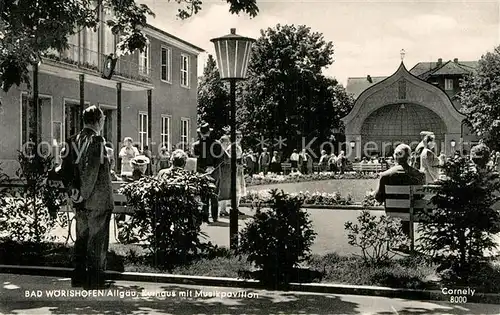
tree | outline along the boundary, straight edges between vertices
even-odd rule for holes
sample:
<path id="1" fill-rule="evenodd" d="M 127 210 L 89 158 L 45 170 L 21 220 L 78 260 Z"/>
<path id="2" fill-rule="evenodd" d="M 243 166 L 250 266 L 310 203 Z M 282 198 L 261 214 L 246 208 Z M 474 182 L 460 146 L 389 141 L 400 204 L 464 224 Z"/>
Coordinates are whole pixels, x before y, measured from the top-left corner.
<path id="1" fill-rule="evenodd" d="M 245 136 L 246 144 L 251 146 L 259 144 L 259 139 L 265 138 L 269 140 L 268 145 L 273 145 L 272 139 L 286 138 L 286 147 L 281 148 L 287 155 L 292 149 L 301 147 L 303 137 L 306 143 L 317 137 L 312 147 L 317 149 L 320 143 L 329 140 L 333 128 L 340 126 L 340 119 L 352 106 L 352 101 L 335 79 L 326 78 L 322 73 L 322 69 L 333 62 L 333 43 L 325 41 L 321 33 L 311 31 L 310 27 L 289 25 L 281 26 L 279 23 L 276 27 L 261 31 L 261 36 L 254 44 L 248 70 L 249 79 L 241 86 L 240 107 L 238 115 L 239 124 Z"/>
<path id="2" fill-rule="evenodd" d="M 479 157 L 479 161 L 473 157 L 474 164 L 462 157 L 449 161 L 444 167 L 445 178 L 438 180 L 435 184 L 426 188 L 434 194 L 431 200 L 433 207 L 422 214 L 422 223 L 418 227 L 420 247 L 421 251 L 429 255 L 438 265 L 438 271 L 448 280 L 458 281 L 462 284 L 469 283 L 470 278 L 474 276 L 487 260 L 484 256 L 484 252 L 498 247 L 493 236 L 500 231 L 500 212 L 493 207 L 499 200 L 500 178 L 498 173 L 490 170 L 486 167 L 489 157 L 489 150 L 485 145 L 481 144 L 472 149 L 471 155 Z"/>
<path id="3" fill-rule="evenodd" d="M 29 85 L 30 81 L 28 69 L 30 65 L 37 65 L 45 53 L 50 50 L 62 51 L 68 48 L 68 36 L 75 34 L 85 28 L 96 29 L 100 21 L 99 13 L 102 8 L 113 12 L 113 19 L 105 21 L 114 34 L 119 34 L 120 40 L 117 46 L 117 54 L 128 54 L 138 49 L 142 51 L 147 43 L 147 38 L 142 29 L 147 25 L 147 16 L 155 15 L 145 4 L 137 4 L 135 0 L 5 0 L 0 14 L 0 85 L 6 93 L 14 84 L 19 85 L 25 83 Z M 255 0 L 227 0 L 230 5 L 230 13 L 238 13 L 243 11 L 254 17 L 258 12 Z M 178 16 L 183 19 L 187 18 L 201 10 L 201 0 L 175 0 L 179 3 L 185 3 L 186 7 L 178 10 Z"/>
<path id="4" fill-rule="evenodd" d="M 198 91 L 198 123 L 204 121 L 209 123 L 213 127 L 215 137 L 221 137 L 225 129 L 230 125 L 229 121 L 230 117 L 229 91 L 225 83 L 220 78 L 220 74 L 217 68 L 215 59 L 209 54 L 207 63 L 204 69 L 203 77 L 199 80 Z"/>
<path id="5" fill-rule="evenodd" d="M 500 149 L 500 106 L 498 105 L 500 102 L 500 46 L 495 48 L 493 52 L 489 52 L 481 57 L 477 71 L 465 77 L 461 83 L 462 91 L 458 94 L 458 98 L 463 106 L 463 109 L 474 132 L 481 136 L 485 137 L 486 142 L 491 148 L 496 150 Z"/>

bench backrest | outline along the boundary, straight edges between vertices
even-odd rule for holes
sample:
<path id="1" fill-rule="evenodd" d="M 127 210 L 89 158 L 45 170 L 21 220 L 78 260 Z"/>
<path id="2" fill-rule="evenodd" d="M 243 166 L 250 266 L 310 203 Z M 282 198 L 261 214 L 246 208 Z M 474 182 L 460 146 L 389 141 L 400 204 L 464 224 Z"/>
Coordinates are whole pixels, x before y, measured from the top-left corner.
<path id="1" fill-rule="evenodd" d="M 385 185 L 385 192 L 386 196 L 385 203 L 385 211 L 388 216 L 397 217 L 405 221 L 410 221 L 410 211 L 412 208 L 414 215 L 414 220 L 416 223 L 419 219 L 419 212 L 428 207 L 429 201 L 428 195 L 424 191 L 422 185 Z"/>

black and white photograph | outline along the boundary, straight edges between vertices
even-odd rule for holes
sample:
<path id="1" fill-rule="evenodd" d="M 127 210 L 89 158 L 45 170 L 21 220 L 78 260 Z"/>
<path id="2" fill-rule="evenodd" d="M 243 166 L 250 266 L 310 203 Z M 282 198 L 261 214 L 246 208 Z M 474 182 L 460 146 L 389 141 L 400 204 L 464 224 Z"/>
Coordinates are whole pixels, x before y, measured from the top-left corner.
<path id="1" fill-rule="evenodd" d="M 500 314 L 500 0 L 0 0 L 0 314 L 371 314 L 375 315 L 432 314 Z"/>

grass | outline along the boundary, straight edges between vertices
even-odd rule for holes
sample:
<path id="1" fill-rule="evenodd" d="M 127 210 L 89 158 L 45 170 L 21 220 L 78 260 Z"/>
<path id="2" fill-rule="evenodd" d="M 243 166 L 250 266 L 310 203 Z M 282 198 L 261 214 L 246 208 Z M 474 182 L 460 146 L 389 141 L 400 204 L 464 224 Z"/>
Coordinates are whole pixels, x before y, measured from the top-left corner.
<path id="1" fill-rule="evenodd" d="M 320 277 L 303 281 L 314 282 L 359 285 L 383 286 L 397 288 L 420 289 L 439 289 L 439 279 L 436 274 L 435 266 L 427 263 L 423 259 L 407 257 L 394 260 L 385 265 L 367 265 L 359 258 L 355 256 L 342 256 L 335 253 L 330 253 L 322 255 L 313 255 L 310 261 L 297 271 L 308 271 Z M 43 245 L 21 244 L 9 241 L 0 242 L 0 264 L 49 266 L 60 267 L 71 267 L 72 247 L 52 243 Z M 176 267 L 168 272 L 173 274 L 237 278 L 247 274 L 256 274 L 256 268 L 243 257 L 235 256 L 228 250 L 220 247 L 212 256 L 195 261 L 188 265 Z M 108 256 L 108 269 L 118 271 L 157 273 L 165 272 L 144 262 L 144 256 L 148 253 L 138 245 L 111 244 Z M 480 270 L 469 285 L 482 292 L 500 292 L 500 265 L 492 264 Z"/>

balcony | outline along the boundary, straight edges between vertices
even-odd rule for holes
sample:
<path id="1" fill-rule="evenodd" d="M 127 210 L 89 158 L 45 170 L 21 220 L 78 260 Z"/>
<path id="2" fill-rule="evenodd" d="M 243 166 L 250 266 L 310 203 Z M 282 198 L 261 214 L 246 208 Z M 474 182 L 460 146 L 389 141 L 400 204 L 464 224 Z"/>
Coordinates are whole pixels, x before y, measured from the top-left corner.
<path id="1" fill-rule="evenodd" d="M 45 58 L 56 62 L 63 65 L 93 72 L 97 75 L 100 76 L 107 55 L 105 55 L 96 51 L 87 49 L 83 47 L 74 45 L 70 45 L 69 49 L 68 49 L 62 53 L 52 51 L 46 54 Z M 120 82 L 120 77 L 125 79 L 151 84 L 151 68 L 146 68 L 138 63 L 126 59 L 128 58 L 132 58 L 132 56 L 127 56 L 118 59 L 113 77 L 113 78 Z"/>

